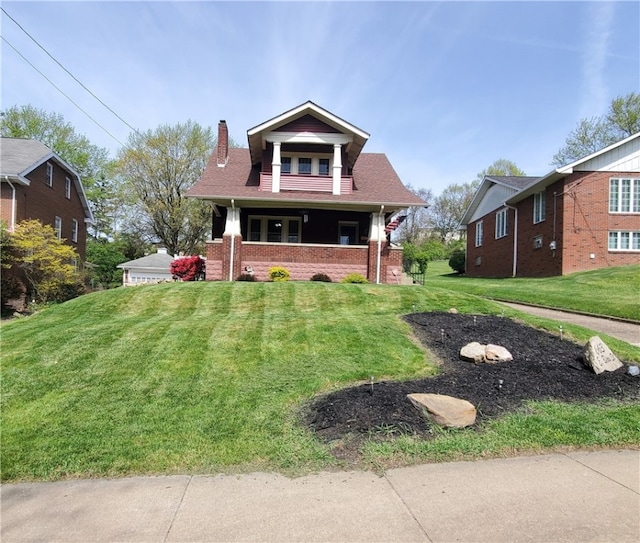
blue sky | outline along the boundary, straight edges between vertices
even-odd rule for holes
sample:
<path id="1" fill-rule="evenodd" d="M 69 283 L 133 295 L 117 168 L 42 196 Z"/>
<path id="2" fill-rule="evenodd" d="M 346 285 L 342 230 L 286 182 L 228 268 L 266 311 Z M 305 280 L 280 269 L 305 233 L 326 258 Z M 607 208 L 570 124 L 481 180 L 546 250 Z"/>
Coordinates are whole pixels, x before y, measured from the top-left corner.
<path id="1" fill-rule="evenodd" d="M 247 2 L 15 2 L 4 0 L 1 6 L 61 64 L 129 124 L 141 131 L 191 119 L 215 130 L 219 119 L 226 119 L 232 138 L 246 147 L 246 130 L 310 99 L 372 135 L 363 150 L 386 153 L 404 183 L 439 194 L 448 184 L 472 181 L 479 172 L 501 157 L 513 161 L 529 175 L 542 175 L 551 170 L 550 161 L 581 118 L 603 115 L 614 97 L 640 91 L 640 2 Z M 61 115 L 94 144 L 109 149 L 114 157 L 121 146 L 50 84 L 3 41 L 1 45 L 1 108 L 27 104 Z M 2 36 L 122 143 L 126 143 L 131 130 L 74 81 L 3 13 Z"/>

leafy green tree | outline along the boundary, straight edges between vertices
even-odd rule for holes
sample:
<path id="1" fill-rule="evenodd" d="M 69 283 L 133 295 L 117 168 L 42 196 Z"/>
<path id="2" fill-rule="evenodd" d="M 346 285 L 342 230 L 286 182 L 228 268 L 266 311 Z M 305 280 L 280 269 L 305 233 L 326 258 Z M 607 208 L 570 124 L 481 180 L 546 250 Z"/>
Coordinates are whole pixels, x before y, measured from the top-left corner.
<path id="1" fill-rule="evenodd" d="M 447 243 L 450 239 L 455 237 L 459 231 L 459 225 L 466 210 L 469 206 L 475 193 L 477 186 L 477 181 L 472 183 L 456 184 L 452 184 L 445 188 L 440 196 L 436 197 L 433 204 L 430 209 L 430 219 L 432 230 L 436 233 L 443 244 Z"/>
<path id="2" fill-rule="evenodd" d="M 607 114 L 589 119 L 581 119 L 574 130 L 570 132 L 563 147 L 554 155 L 551 164 L 558 167 L 568 164 L 598 151 L 616 142 L 640 131 L 640 94 L 633 92 L 625 96 L 620 96 L 611 101 Z"/>
<path id="3" fill-rule="evenodd" d="M 24 293 L 24 287 L 12 268 L 16 257 L 16 250 L 9 232 L 5 223 L 0 221 L 0 308 L 4 311 L 7 306 L 8 301 L 18 298 Z"/>
<path id="4" fill-rule="evenodd" d="M 83 290 L 82 276 L 76 269 L 79 258 L 75 250 L 58 237 L 52 226 L 42 224 L 37 219 L 19 222 L 11 236 L 11 240 L 16 254 L 15 263 L 24 273 L 31 287 L 31 294 L 35 301 L 44 303 L 65 301 L 81 294 Z"/>
<path id="5" fill-rule="evenodd" d="M 525 172 L 518 168 L 514 162 L 506 159 L 498 159 L 491 164 L 490 166 L 478 173 L 475 182 L 474 192 L 478 185 L 484 178 L 486 176 L 526 176 Z"/>
<path id="6" fill-rule="evenodd" d="M 123 177 L 125 191 L 139 227 L 148 238 L 162 241 L 169 253 L 198 254 L 211 226 L 211 206 L 202 201 L 185 197 L 186 192 L 199 178 L 213 149 L 214 139 L 210 128 L 204 128 L 192 121 L 174 126 L 162 125 L 155 130 L 130 134 L 127 147 L 119 153 L 119 170 Z"/>
<path id="7" fill-rule="evenodd" d="M 112 242 L 105 239 L 88 240 L 86 249 L 87 257 L 87 267 L 89 270 L 89 274 L 94 286 L 99 285 L 104 288 L 108 288 L 122 285 L 122 270 L 117 268 L 118 265 L 129 260 L 124 253 L 125 247 L 124 242 L 120 241 Z"/>
<path id="8" fill-rule="evenodd" d="M 425 201 L 425 206 L 413 206 L 407 209 L 407 214 L 406 218 L 394 232 L 394 240 L 402 244 L 409 243 L 413 244 L 418 243 L 428 235 L 429 227 L 429 215 L 428 208 L 433 199 L 432 190 L 423 188 L 416 189 L 409 185 L 406 187 Z"/>
<path id="9" fill-rule="evenodd" d="M 97 222 L 96 228 L 93 233 L 102 232 L 108 235 L 111 231 L 112 220 L 108 212 L 116 205 L 113 201 L 114 195 L 109 189 L 113 174 L 114 164 L 109 157 L 108 150 L 91 144 L 86 137 L 77 133 L 72 125 L 64 120 L 62 115 L 47 112 L 29 105 L 12 107 L 0 112 L 0 134 L 4 137 L 27 138 L 36 139 L 51 149 L 74 168 L 80 177 Z"/>

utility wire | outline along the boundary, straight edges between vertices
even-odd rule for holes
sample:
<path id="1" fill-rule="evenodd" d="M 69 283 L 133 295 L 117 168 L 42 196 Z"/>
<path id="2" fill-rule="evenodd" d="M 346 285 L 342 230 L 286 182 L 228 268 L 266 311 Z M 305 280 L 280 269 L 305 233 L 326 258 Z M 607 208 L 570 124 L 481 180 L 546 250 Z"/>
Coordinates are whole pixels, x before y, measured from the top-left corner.
<path id="1" fill-rule="evenodd" d="M 137 129 L 132 126 L 110 107 L 97 96 L 79 80 L 46 49 L 9 14 L 7 12 L 3 7 L 0 7 L 3 13 L 17 26 L 46 54 L 61 68 L 85 90 L 104 107 L 135 133 L 140 135 Z M 12 48 L 17 51 L 13 46 Z"/>
<path id="2" fill-rule="evenodd" d="M 16 48 L 3 36 L 0 36 L 4 42 L 8 45 L 26 62 L 45 79 L 57 90 L 99 127 L 103 130 L 113 139 L 122 146 L 127 147 L 123 143 L 103 126 L 87 112 L 69 96 L 53 82 L 41 71 L 32 63 Z"/>

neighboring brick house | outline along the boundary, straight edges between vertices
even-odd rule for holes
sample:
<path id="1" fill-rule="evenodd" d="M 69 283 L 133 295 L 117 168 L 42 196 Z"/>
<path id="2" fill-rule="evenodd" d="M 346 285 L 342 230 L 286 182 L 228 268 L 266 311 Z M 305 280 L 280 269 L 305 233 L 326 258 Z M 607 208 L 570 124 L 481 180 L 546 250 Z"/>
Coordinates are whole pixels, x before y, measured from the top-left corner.
<path id="1" fill-rule="evenodd" d="M 539 178 L 485 176 L 460 225 L 467 230 L 466 274 L 475 277 L 539 277 L 560 275 L 606 267 L 640 263 L 640 132 Z"/>
<path id="2" fill-rule="evenodd" d="M 200 179 L 188 192 L 189 196 L 209 201 L 213 203 L 212 240 L 207 245 L 207 280 L 233 280 L 246 271 L 252 271 L 258 279 L 266 280 L 269 267 L 285 266 L 294 280 L 309 280 L 315 273 L 326 273 L 334 282 L 353 272 L 362 274 L 372 283 L 396 283 L 402 268 L 402 249 L 390 243 L 389 232 L 398 213 L 410 206 L 425 206 L 424 201 L 405 188 L 384 153 L 361 153 L 369 134 L 311 102 L 307 102 L 247 131 L 249 148 L 229 148 L 226 121 L 220 121 L 217 147 Z"/>
<path id="3" fill-rule="evenodd" d="M 81 260 L 85 261 L 86 249 L 87 225 L 93 223 L 93 217 L 79 176 L 72 167 L 42 143 L 32 139 L 0 138 L 0 186 L 1 192 L 0 219 L 6 223 L 11 232 L 16 224 L 24 220 L 36 219 L 46 225 L 50 225 L 56 230 L 58 237 L 62 238 L 76 250 Z"/>

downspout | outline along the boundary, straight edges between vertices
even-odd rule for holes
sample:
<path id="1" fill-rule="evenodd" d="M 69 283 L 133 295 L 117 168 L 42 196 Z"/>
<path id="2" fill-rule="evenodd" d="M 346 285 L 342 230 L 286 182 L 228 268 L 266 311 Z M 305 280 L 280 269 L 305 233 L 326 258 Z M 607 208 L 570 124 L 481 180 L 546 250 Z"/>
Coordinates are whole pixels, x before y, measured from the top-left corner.
<path id="1" fill-rule="evenodd" d="M 7 175 L 5 175 L 5 181 L 8 183 L 12 190 L 12 196 L 11 215 L 11 219 L 9 227 L 9 232 L 13 232 L 15 228 L 16 204 L 16 190 L 14 185 L 12 184 Z"/>
<path id="2" fill-rule="evenodd" d="M 231 198 L 232 212 L 233 226 L 232 230 L 231 239 L 231 251 L 230 260 L 229 277 L 229 281 L 233 281 L 234 258 L 235 242 L 235 200 Z"/>
<path id="3" fill-rule="evenodd" d="M 376 284 L 380 284 L 381 257 L 381 231 L 384 231 L 380 224 L 381 220 L 384 227 L 384 214 L 383 216 L 384 209 L 384 205 L 381 205 L 380 213 L 378 221 L 377 236 L 378 236 L 377 245 L 377 252 L 376 275 Z"/>
<path id="4" fill-rule="evenodd" d="M 503 206 L 514 210 L 514 231 L 513 254 L 513 262 L 512 277 L 516 277 L 517 271 L 517 247 L 518 225 L 518 209 L 515 207 L 506 204 L 506 201 Z"/>

